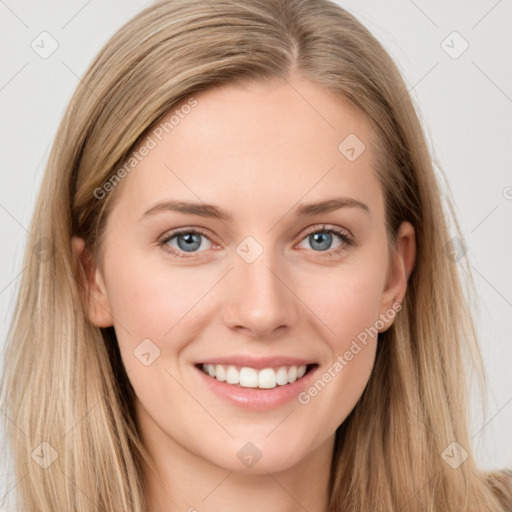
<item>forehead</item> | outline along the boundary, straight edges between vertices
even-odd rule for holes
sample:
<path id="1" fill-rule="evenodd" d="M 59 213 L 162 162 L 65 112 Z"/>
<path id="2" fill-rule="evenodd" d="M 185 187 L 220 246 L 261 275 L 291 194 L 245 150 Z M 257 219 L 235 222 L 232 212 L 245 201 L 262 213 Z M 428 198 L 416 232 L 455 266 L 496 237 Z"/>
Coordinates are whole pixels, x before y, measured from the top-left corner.
<path id="1" fill-rule="evenodd" d="M 122 186 L 124 195 L 134 213 L 156 201 L 168 199 L 192 200 L 221 205 L 225 209 L 238 206 L 241 215 L 267 212 L 271 214 L 277 205 L 283 208 L 292 206 L 302 199 L 307 202 L 324 199 L 329 196 L 342 195 L 354 197 L 379 209 L 380 188 L 373 169 L 373 161 L 369 138 L 369 124 L 365 116 L 343 98 L 308 80 L 295 76 L 286 81 L 280 79 L 243 85 L 225 85 L 204 91 L 179 103 L 150 129 L 135 150 L 140 152 L 145 144 L 152 148 L 140 159 Z"/>

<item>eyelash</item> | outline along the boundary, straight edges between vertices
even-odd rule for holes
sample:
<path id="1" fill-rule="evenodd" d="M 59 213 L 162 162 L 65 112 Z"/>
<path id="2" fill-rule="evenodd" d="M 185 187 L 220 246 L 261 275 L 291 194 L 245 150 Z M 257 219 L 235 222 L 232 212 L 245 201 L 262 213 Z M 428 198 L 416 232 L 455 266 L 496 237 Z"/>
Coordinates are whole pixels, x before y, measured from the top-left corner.
<path id="1" fill-rule="evenodd" d="M 325 224 L 323 225 L 316 225 L 306 232 L 300 242 L 301 242 L 313 233 L 334 233 L 342 240 L 342 244 L 336 248 L 324 251 L 312 251 L 319 254 L 319 257 L 327 256 L 328 257 L 333 257 L 342 253 L 349 246 L 355 245 L 355 241 L 353 237 L 345 231 L 335 227 L 328 228 Z M 192 253 L 189 257 L 186 253 L 176 251 L 175 249 L 168 246 L 167 243 L 174 238 L 182 234 L 196 234 L 201 235 L 210 240 L 206 232 L 196 228 L 189 229 L 182 229 L 166 234 L 164 238 L 158 241 L 158 245 L 166 252 L 177 258 L 192 258 L 197 253 Z"/>

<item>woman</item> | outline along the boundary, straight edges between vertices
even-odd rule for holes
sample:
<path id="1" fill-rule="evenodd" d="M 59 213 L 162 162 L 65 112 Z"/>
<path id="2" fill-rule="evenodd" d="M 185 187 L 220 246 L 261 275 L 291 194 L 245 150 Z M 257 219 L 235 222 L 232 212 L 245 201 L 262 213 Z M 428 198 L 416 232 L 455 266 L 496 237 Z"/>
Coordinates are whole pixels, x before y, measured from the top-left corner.
<path id="1" fill-rule="evenodd" d="M 161 1 L 140 13 L 114 36 L 96 58 L 73 97 L 58 132 L 35 209 L 30 234 L 25 270 L 7 348 L 1 399 L 17 471 L 20 510 L 133 511 L 195 510 L 426 511 L 511 511 L 510 472 L 483 473 L 474 465 L 467 425 L 466 356 L 481 377 L 480 356 L 456 261 L 446 249 L 450 239 L 425 139 L 409 95 L 395 65 L 374 37 L 348 13 L 329 1 L 258 0 L 250 2 Z"/>

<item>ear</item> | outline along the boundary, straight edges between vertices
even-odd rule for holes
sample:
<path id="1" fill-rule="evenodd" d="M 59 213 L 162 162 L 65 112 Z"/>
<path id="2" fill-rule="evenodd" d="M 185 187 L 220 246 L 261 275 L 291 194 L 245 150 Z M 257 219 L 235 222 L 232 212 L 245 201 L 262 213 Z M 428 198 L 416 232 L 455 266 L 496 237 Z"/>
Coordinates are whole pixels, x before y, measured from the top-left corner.
<path id="1" fill-rule="evenodd" d="M 85 248 L 85 243 L 83 239 L 78 237 L 72 237 L 72 244 L 73 252 L 82 270 L 79 277 L 81 281 L 79 285 L 83 294 L 86 307 L 86 312 L 91 323 L 98 327 L 109 327 L 113 325 L 110 302 L 109 301 L 101 271 L 94 261 L 93 256 L 88 248 Z"/>
<path id="2" fill-rule="evenodd" d="M 415 230 L 411 223 L 404 221 L 400 226 L 397 235 L 395 248 L 389 266 L 385 287 L 383 291 L 380 310 L 380 319 L 386 325 L 378 332 L 385 332 L 392 324 L 397 310 L 396 307 L 397 303 L 401 304 L 406 292 L 408 279 L 413 269 L 416 255 L 416 245 Z"/>

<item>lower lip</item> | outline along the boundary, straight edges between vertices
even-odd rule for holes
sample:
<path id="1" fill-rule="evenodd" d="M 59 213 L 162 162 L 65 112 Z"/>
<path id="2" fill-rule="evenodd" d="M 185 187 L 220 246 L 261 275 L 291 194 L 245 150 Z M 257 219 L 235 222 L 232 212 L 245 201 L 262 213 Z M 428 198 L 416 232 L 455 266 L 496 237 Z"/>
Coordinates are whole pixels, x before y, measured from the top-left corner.
<path id="1" fill-rule="evenodd" d="M 196 367 L 195 368 L 206 385 L 216 394 L 227 401 L 241 408 L 252 410 L 267 410 L 277 408 L 284 405 L 297 397 L 309 384 L 318 367 L 318 365 L 306 373 L 302 378 L 297 380 L 293 383 L 269 389 L 249 388 L 236 386 L 222 382 L 208 375 L 200 369 Z"/>

